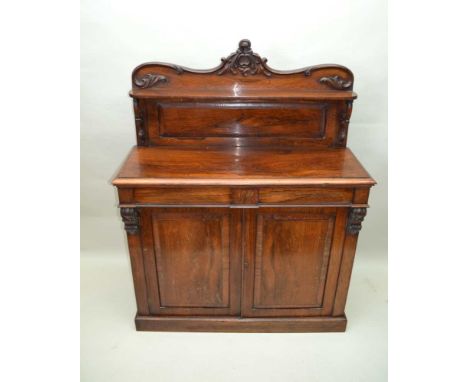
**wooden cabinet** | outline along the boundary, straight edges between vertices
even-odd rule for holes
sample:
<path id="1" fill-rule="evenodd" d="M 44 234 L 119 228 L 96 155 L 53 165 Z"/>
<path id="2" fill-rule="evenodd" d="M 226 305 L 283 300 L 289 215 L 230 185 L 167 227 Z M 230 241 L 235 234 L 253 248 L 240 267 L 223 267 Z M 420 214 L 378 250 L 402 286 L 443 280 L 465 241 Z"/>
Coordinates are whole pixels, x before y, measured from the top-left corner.
<path id="1" fill-rule="evenodd" d="M 151 63 L 140 65 L 132 74 L 137 145 L 132 150 L 112 183 L 118 188 L 121 213 L 127 233 L 137 306 L 136 326 L 138 330 L 209 331 L 343 331 L 347 327 L 344 310 L 358 235 L 366 212 L 369 190 L 375 183 L 346 145 L 348 126 L 355 94 L 352 90 L 354 78 L 349 69 L 338 65 L 324 65 L 286 72 L 271 69 L 250 47 L 250 42 L 242 40 L 237 51 L 212 70 L 200 71 L 169 64 Z"/>

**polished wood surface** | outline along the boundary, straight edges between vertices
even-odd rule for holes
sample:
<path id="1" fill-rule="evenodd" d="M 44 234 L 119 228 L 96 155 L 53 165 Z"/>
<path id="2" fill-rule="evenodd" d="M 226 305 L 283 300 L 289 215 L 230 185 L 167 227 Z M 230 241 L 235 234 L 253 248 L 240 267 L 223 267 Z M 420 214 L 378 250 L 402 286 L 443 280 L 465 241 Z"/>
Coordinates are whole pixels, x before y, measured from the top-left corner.
<path id="1" fill-rule="evenodd" d="M 269 184 L 280 185 L 316 184 L 323 185 L 329 184 L 338 185 L 371 185 L 376 184 L 349 149 L 321 150 L 261 149 L 247 148 L 205 149 L 180 149 L 164 147 L 134 147 L 113 182 L 114 185 L 122 186 L 151 185 L 214 185 L 262 185 Z"/>
<path id="2" fill-rule="evenodd" d="M 347 67 L 332 64 L 311 66 L 296 70 L 282 71 L 271 68 L 263 58 L 253 51 L 250 41 L 241 39 L 237 50 L 225 58 L 214 69 L 196 70 L 172 64 L 153 62 L 140 65 L 132 72 L 132 90 L 137 146 L 133 147 L 112 183 L 118 188 L 119 206 L 127 236 L 137 305 L 136 328 L 143 331 L 286 332 L 345 331 L 347 320 L 344 312 L 358 237 L 368 206 L 369 190 L 376 183 L 347 147 L 348 128 L 356 95 L 353 91 L 354 76 Z"/>

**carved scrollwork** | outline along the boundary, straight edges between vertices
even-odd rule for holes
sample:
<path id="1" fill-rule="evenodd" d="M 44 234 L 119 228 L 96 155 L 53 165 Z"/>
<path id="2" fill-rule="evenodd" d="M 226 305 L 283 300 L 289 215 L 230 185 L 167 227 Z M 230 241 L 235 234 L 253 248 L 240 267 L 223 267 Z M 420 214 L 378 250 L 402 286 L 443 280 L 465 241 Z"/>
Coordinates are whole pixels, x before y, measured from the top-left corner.
<path id="1" fill-rule="evenodd" d="M 139 233 L 140 229 L 140 219 L 138 210 L 136 208 L 132 208 L 124 207 L 126 208 L 121 208 L 121 216 L 124 223 L 125 230 L 126 230 L 128 234 L 135 234 Z"/>
<path id="2" fill-rule="evenodd" d="M 365 208 L 351 208 L 348 219 L 347 230 L 349 234 L 355 235 L 359 233 L 362 227 L 362 220 L 363 222 L 365 215 L 366 217 L 367 209 Z"/>
<path id="3" fill-rule="evenodd" d="M 346 101 L 346 106 L 345 110 L 339 113 L 339 130 L 337 138 L 336 145 L 344 147 L 346 144 L 347 133 L 350 120 L 352 111 L 352 107 L 353 101 Z"/>
<path id="4" fill-rule="evenodd" d="M 144 120 L 143 113 L 140 107 L 139 102 L 137 99 L 133 99 L 134 112 L 135 118 L 135 123 L 137 134 L 137 143 L 139 146 L 146 145 L 146 133 L 144 125 Z"/>
<path id="5" fill-rule="evenodd" d="M 151 62 L 143 64 L 135 68 L 132 74 L 132 79 L 134 87 L 147 88 L 158 85 L 165 82 L 170 82 L 171 78 L 170 72 L 165 69 L 172 69 L 178 75 L 183 75 L 184 73 L 202 75 L 209 75 L 214 74 L 221 75 L 229 73 L 235 75 L 250 76 L 261 74 L 269 78 L 273 77 L 302 74 L 306 77 L 312 76 L 316 71 L 322 73 L 326 70 L 329 76 L 324 76 L 314 81 L 313 87 L 317 87 L 321 88 L 320 83 L 326 84 L 327 87 L 340 90 L 351 90 L 353 83 L 353 74 L 349 69 L 341 65 L 329 64 L 304 67 L 299 69 L 282 71 L 274 69 L 267 65 L 267 60 L 251 50 L 251 42 L 245 38 L 239 42 L 239 46 L 237 50 L 226 58 L 222 58 L 220 64 L 210 69 L 194 69 L 169 63 L 157 62 Z M 160 68 L 164 68 L 163 75 L 157 73 Z M 142 71 L 147 74 L 141 74 Z M 336 75 L 331 73 L 340 73 Z"/>
<path id="6" fill-rule="evenodd" d="M 245 76 L 261 73 L 268 77 L 272 74 L 265 64 L 266 64 L 267 60 L 266 58 L 262 58 L 257 54 L 252 51 L 250 41 L 246 39 L 239 41 L 239 49 L 226 58 L 221 58 L 222 66 L 216 74 L 221 75 L 229 71 L 233 74 L 241 74 Z"/>
<path id="7" fill-rule="evenodd" d="M 351 81 L 347 81 L 343 78 L 337 75 L 333 76 L 325 77 L 321 77 L 319 80 L 320 83 L 323 83 L 334 89 L 339 90 L 346 90 L 351 88 L 353 84 L 353 82 Z"/>
<path id="8" fill-rule="evenodd" d="M 142 76 L 144 77 L 139 78 L 135 78 L 134 81 L 135 85 L 140 88 L 147 88 L 152 87 L 157 84 L 160 83 L 167 82 L 167 78 L 165 76 L 153 73 L 149 73 Z"/>

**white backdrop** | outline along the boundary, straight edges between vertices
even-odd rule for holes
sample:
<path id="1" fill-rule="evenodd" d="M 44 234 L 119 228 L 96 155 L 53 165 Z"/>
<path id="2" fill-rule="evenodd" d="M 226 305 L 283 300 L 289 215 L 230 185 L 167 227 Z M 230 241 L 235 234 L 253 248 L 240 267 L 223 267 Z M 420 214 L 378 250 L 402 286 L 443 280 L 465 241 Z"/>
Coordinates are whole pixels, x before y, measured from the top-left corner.
<path id="1" fill-rule="evenodd" d="M 256 1 L 240 1 L 225 3 L 222 8 L 219 1 L 185 1 L 163 2 L 150 1 L 82 0 L 81 19 L 81 224 L 82 249 L 84 253 L 99 253 L 108 256 L 124 256 L 126 252 L 123 231 L 118 214 L 116 193 L 109 182 L 136 140 L 131 99 L 127 95 L 131 85 L 130 75 L 133 68 L 144 61 L 160 61 L 174 63 L 194 68 L 210 68 L 216 66 L 221 59 L 235 50 L 240 39 L 249 38 L 254 51 L 269 59 L 269 65 L 278 69 L 293 69 L 315 64 L 336 63 L 349 67 L 355 74 L 355 89 L 359 97 L 355 102 L 349 130 L 348 145 L 379 184 L 371 190 L 370 207 L 360 237 L 358 256 L 362 260 L 385 256 L 387 245 L 387 37 L 386 2 L 373 0 L 290 1 L 278 3 Z"/>

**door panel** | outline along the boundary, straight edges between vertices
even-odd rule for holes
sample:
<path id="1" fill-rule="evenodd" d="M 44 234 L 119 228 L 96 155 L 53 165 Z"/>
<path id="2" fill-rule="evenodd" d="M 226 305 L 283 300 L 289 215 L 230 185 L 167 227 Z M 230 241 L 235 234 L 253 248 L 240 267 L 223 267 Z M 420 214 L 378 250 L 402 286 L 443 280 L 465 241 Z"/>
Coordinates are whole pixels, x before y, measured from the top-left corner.
<path id="1" fill-rule="evenodd" d="M 329 208 L 260 208 L 246 211 L 245 230 L 244 277 L 242 315 L 248 317 L 310 316 L 328 314 L 332 307 L 333 292 L 336 288 L 336 281 L 344 236 L 345 209 Z"/>
<path id="2" fill-rule="evenodd" d="M 143 217 L 146 221 L 143 242 L 148 289 L 151 300 L 150 313 L 174 315 L 228 315 L 239 314 L 240 306 L 240 293 L 241 217 L 242 211 L 225 208 L 144 208 Z"/>

